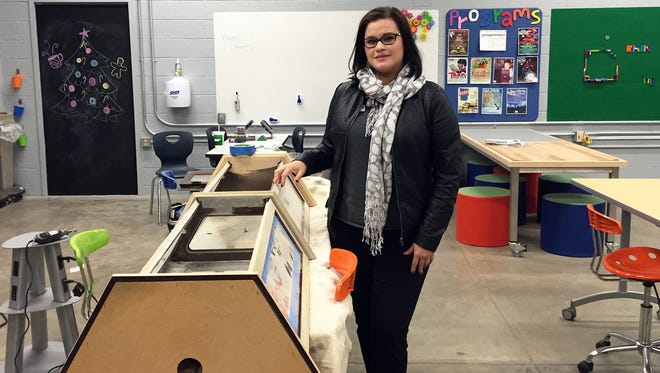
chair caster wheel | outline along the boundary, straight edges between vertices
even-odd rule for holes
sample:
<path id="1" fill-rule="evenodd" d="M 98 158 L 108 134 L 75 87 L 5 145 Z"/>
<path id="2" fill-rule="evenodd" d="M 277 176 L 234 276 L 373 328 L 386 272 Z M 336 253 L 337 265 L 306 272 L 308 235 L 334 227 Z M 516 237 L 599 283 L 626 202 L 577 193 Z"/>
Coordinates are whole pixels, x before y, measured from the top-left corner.
<path id="1" fill-rule="evenodd" d="M 577 366 L 578 369 L 580 373 L 587 373 L 592 372 L 593 368 L 593 362 L 587 362 L 586 360 L 582 360 Z"/>
<path id="2" fill-rule="evenodd" d="M 572 321 L 575 319 L 576 315 L 576 309 L 573 307 L 569 307 L 562 310 L 562 315 L 565 320 Z"/>
<path id="3" fill-rule="evenodd" d="M 597 342 L 595 345 L 596 348 L 607 347 L 611 345 L 611 343 L 609 339 L 604 339 L 602 340 Z"/>

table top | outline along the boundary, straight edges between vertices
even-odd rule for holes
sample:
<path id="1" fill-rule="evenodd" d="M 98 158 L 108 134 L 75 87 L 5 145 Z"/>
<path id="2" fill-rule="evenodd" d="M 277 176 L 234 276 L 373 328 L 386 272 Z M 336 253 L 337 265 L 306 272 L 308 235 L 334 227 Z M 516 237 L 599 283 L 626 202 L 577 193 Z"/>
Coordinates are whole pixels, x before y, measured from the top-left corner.
<path id="1" fill-rule="evenodd" d="M 657 225 L 660 225 L 660 179 L 626 178 L 611 179 L 605 178 L 574 178 L 571 182 L 575 185 L 616 205 L 636 215 Z"/>
<path id="2" fill-rule="evenodd" d="M 612 168 L 624 167 L 627 165 L 627 161 L 587 147 L 563 140 L 527 128 L 513 129 L 461 129 L 461 137 L 463 142 L 498 163 L 506 167 L 539 168 Z M 525 144 L 521 147 L 502 145 L 486 144 L 484 140 L 489 138 L 498 139 L 520 139 Z"/>
<path id="3" fill-rule="evenodd" d="M 37 235 L 42 232 L 27 232 L 11 238 L 7 240 L 2 243 L 2 247 L 8 249 L 20 249 L 28 247 L 32 247 L 47 246 L 58 244 L 66 241 L 70 238 L 69 235 L 65 235 L 59 240 L 45 244 L 38 244 L 31 242 L 34 238 Z"/>
<path id="4" fill-rule="evenodd" d="M 272 139 L 268 139 L 264 141 L 248 141 L 244 142 L 255 146 L 257 152 L 269 151 L 278 150 L 284 143 L 287 139 L 289 135 L 287 134 L 274 134 Z M 234 145 L 234 143 L 225 142 L 222 146 L 216 146 L 211 150 L 206 153 L 207 158 L 209 156 L 219 155 L 230 154 L 230 145 Z"/>

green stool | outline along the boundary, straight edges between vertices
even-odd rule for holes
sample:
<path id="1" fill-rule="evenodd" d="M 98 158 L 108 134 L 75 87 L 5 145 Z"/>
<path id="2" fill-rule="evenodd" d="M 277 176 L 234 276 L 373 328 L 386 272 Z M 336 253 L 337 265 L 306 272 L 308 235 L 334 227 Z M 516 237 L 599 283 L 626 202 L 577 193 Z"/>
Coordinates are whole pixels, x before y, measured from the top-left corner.
<path id="1" fill-rule="evenodd" d="M 482 174 L 491 174 L 496 164 L 490 160 L 485 158 L 478 158 L 467 161 L 467 175 L 466 186 L 475 186 L 475 177 Z"/>
<path id="2" fill-rule="evenodd" d="M 581 175 L 573 174 L 545 174 L 539 177 L 538 182 L 537 209 L 537 222 L 542 222 L 542 196 L 549 193 L 569 193 L 588 194 L 587 192 L 571 184 L 572 178 L 581 177 Z"/>
<path id="3" fill-rule="evenodd" d="M 475 177 L 475 186 L 487 186 L 504 188 L 506 189 L 510 189 L 510 174 L 483 174 Z M 526 179 L 522 175 L 519 179 L 518 211 L 518 225 L 522 225 L 526 224 L 526 183 Z"/>

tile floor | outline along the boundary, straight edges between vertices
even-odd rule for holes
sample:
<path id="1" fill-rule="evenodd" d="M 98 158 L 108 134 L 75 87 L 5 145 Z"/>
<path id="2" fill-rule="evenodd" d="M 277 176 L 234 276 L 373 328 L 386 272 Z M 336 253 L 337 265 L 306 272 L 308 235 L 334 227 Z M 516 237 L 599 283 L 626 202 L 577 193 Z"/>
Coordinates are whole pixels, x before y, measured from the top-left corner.
<path id="1" fill-rule="evenodd" d="M 472 373 L 554 373 L 577 372 L 576 363 L 583 359 L 605 332 L 613 329 L 636 337 L 639 300 L 608 300 L 579 307 L 575 321 L 565 321 L 560 314 L 571 298 L 595 292 L 616 289 L 616 283 L 599 281 L 588 270 L 589 259 L 562 257 L 546 253 L 539 248 L 539 226 L 532 217 L 520 231 L 520 240 L 528 243 L 528 251 L 523 258 L 513 258 L 507 248 L 487 248 L 466 246 L 455 241 L 453 223 L 443 239 L 428 277 L 409 334 L 409 373 L 445 372 Z M 155 217 L 148 214 L 148 196 L 114 196 L 110 197 L 30 197 L 0 209 L 0 238 L 2 242 L 16 235 L 28 232 L 73 227 L 82 230 L 104 227 L 111 232 L 111 242 L 106 248 L 95 253 L 92 264 L 96 281 L 96 295 L 100 294 L 112 273 L 137 273 L 168 233 L 166 226 L 157 226 Z M 641 372 L 640 357 L 633 352 L 607 356 L 596 361 L 594 372 L 603 373 Z M 632 245 L 660 246 L 660 228 L 633 216 Z M 0 270 L 4 275 L 4 280 L 0 278 L 0 294 L 9 295 L 10 250 L 0 248 Z M 351 332 L 354 344 L 349 363 L 348 373 L 364 372 L 355 333 Z M 53 312 L 48 312 L 50 340 L 59 340 L 59 329 Z M 5 359 L 6 325 L 0 331 L 0 361 Z M 660 336 L 660 323 L 654 318 L 654 337 Z M 77 314 L 78 325 L 81 330 L 85 320 Z M 638 290 L 642 285 L 632 283 L 630 288 Z M 186 200 L 186 195 L 178 195 L 180 200 Z M 69 276 L 75 279 L 78 274 L 73 273 Z M 69 248 L 63 245 L 63 253 Z M 26 343 L 30 344 L 29 332 Z"/>

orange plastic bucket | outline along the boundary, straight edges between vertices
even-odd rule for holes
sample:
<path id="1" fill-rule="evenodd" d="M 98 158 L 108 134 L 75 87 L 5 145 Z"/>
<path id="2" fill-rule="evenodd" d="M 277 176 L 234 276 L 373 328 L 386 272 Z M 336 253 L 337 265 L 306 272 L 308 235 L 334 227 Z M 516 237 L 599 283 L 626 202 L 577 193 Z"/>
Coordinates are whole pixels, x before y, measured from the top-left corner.
<path id="1" fill-rule="evenodd" d="M 334 269 L 343 277 L 337 282 L 335 292 L 335 300 L 339 302 L 345 299 L 353 289 L 354 285 L 356 266 L 357 268 L 357 256 L 348 250 L 337 248 L 333 248 L 330 253 L 330 266 Z"/>

